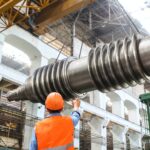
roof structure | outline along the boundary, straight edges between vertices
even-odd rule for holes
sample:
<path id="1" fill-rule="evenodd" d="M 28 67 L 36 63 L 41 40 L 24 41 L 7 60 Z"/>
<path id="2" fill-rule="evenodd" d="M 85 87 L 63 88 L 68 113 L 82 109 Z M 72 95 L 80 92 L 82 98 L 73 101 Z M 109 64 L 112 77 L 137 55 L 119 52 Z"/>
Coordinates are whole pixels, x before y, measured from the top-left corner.
<path id="1" fill-rule="evenodd" d="M 71 55 L 72 43 L 72 37 L 76 37 L 80 39 L 84 43 L 91 47 L 95 47 L 96 43 L 105 42 L 110 42 L 116 40 L 121 39 L 127 36 L 131 36 L 134 34 L 142 35 L 147 35 L 146 31 L 142 29 L 142 27 L 138 21 L 131 18 L 129 14 L 127 13 L 123 7 L 118 1 L 119 0 L 96 0 L 93 4 L 88 6 L 88 7 L 82 9 L 75 13 L 70 14 L 70 15 L 63 18 L 52 24 L 48 24 L 43 30 L 44 30 L 44 34 L 40 36 L 41 39 L 48 44 L 53 46 L 57 46 L 57 49 L 61 49 L 63 47 L 63 52 L 67 55 Z M 67 51 L 64 51 L 66 49 L 67 47 Z"/>

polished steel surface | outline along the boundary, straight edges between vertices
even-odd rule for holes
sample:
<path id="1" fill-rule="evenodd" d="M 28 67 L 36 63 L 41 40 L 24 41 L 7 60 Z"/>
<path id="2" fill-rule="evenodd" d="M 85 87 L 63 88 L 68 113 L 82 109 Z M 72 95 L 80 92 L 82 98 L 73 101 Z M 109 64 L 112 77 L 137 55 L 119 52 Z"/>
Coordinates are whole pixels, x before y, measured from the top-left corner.
<path id="1" fill-rule="evenodd" d="M 17 89 L 12 91 L 8 94 L 8 100 L 29 100 L 33 102 L 37 102 L 44 103 L 46 97 L 49 93 L 53 91 L 57 91 L 61 93 L 65 100 L 68 100 L 75 97 L 80 97 L 83 93 L 97 89 L 103 92 L 106 92 L 124 88 L 131 86 L 135 86 L 137 84 L 141 84 L 145 82 L 145 81 L 149 82 L 150 68 L 150 38 L 142 39 L 137 39 L 135 35 L 131 39 L 127 38 L 106 44 L 101 45 L 90 51 L 88 56 L 80 59 L 73 58 L 71 57 L 43 67 L 36 70 L 32 76 L 27 79 L 26 83 Z"/>

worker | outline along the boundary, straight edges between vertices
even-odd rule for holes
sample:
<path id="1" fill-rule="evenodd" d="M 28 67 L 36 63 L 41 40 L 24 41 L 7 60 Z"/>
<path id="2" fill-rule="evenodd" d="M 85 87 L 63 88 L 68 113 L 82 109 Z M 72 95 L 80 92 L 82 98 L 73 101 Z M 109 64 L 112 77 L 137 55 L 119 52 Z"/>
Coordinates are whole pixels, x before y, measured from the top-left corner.
<path id="1" fill-rule="evenodd" d="M 32 137 L 30 148 L 30 150 L 74 150 L 73 145 L 74 132 L 74 128 L 78 123 L 78 122 L 80 119 L 79 106 L 80 108 L 80 100 L 78 99 L 72 100 L 73 110 L 70 116 L 62 116 L 61 113 L 64 107 L 64 101 L 62 97 L 59 93 L 55 92 L 51 92 L 47 97 L 45 102 L 45 106 L 49 114 L 44 120 L 38 122 L 35 126 L 35 128 Z"/>

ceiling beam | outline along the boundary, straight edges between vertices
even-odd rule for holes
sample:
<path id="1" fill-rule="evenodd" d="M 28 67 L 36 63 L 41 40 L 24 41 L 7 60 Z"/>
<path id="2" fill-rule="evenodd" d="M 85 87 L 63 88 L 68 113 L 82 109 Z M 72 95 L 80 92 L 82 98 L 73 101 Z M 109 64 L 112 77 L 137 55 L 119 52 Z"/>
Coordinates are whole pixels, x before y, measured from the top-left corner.
<path id="1" fill-rule="evenodd" d="M 1 14 L 11 8 L 15 5 L 21 1 L 19 0 L 9 0 L 7 1 L 3 0 L 0 5 L 0 14 Z"/>
<path id="2" fill-rule="evenodd" d="M 96 0 L 59 0 L 59 1 L 53 4 L 48 6 L 39 13 L 35 20 L 35 24 L 36 24 L 38 28 L 37 31 L 41 30 L 41 28 L 42 28 L 46 25 L 50 24 L 58 20 L 59 19 L 63 18 L 64 16 L 69 15 L 69 14 L 74 12 L 88 5 L 89 4 L 93 3 Z"/>

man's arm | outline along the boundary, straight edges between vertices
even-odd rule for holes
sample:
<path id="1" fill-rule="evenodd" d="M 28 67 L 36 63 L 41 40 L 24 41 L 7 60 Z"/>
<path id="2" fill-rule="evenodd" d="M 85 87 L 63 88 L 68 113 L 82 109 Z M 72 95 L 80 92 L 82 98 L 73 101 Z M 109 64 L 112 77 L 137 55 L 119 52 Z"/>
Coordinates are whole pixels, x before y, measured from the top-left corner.
<path id="1" fill-rule="evenodd" d="M 35 132 L 35 131 L 34 129 L 32 136 L 30 147 L 30 150 L 37 150 L 38 149 L 37 146 L 37 142 Z"/>
<path id="2" fill-rule="evenodd" d="M 78 123 L 80 119 L 80 113 L 78 111 L 74 111 L 71 113 L 71 117 L 73 121 L 74 126 L 76 126 Z"/>
<path id="3" fill-rule="evenodd" d="M 71 114 L 71 117 L 73 121 L 74 126 L 76 126 L 78 123 L 80 119 L 80 115 L 81 117 L 79 110 L 80 104 L 80 100 L 78 99 L 76 99 L 72 101 L 73 109 L 74 110 Z"/>

